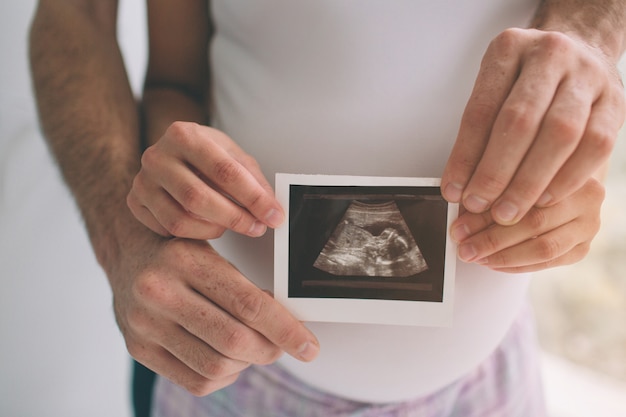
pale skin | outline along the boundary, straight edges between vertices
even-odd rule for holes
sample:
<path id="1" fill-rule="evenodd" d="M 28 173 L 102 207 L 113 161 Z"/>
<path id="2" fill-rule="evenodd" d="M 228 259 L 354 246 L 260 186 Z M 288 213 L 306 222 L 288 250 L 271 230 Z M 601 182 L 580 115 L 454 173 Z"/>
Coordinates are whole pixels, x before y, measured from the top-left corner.
<path id="1" fill-rule="evenodd" d="M 149 1 L 150 59 L 142 105 L 147 148 L 142 157 L 138 114 L 124 71 L 115 36 L 116 0 L 41 0 L 31 34 L 31 59 L 43 130 L 84 215 L 97 258 L 110 279 L 116 316 L 130 353 L 142 363 L 197 395 L 205 395 L 232 383 L 249 364 L 269 364 L 285 352 L 304 361 L 314 360 L 320 347 L 314 335 L 265 292 L 257 288 L 203 239 L 217 238 L 227 229 L 253 237 L 284 222 L 283 211 L 255 161 L 225 134 L 206 126 L 207 68 L 206 50 L 210 31 L 206 1 L 167 2 Z M 505 271 L 529 271 L 574 262 L 583 257 L 598 228 L 603 186 L 594 176 L 606 162 L 624 115 L 623 91 L 615 66 L 623 50 L 626 13 L 621 1 L 545 1 L 533 25 L 542 30 L 510 30 L 497 37 L 487 51 L 443 177 L 442 190 L 448 201 L 459 201 L 469 210 L 452 225 L 451 236 L 460 242 L 459 257 Z M 593 26 L 574 11 L 584 8 L 583 17 L 595 12 Z M 512 219 L 500 213 L 516 211 Z"/>

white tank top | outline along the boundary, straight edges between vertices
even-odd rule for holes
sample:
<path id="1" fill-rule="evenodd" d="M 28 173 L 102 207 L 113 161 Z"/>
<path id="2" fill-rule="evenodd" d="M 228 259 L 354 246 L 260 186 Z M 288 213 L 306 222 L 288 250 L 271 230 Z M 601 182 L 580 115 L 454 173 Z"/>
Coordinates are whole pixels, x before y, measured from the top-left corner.
<path id="1" fill-rule="evenodd" d="M 213 125 L 227 133 L 258 161 L 271 182 L 276 172 L 316 174 L 440 177 L 451 148 L 483 54 L 490 40 L 506 27 L 527 26 L 538 0 L 391 0 L 254 0 L 211 0 L 211 8 L 216 30 L 210 51 Z M 399 401 L 432 392 L 468 372 L 493 351 L 503 337 L 524 301 L 529 276 L 499 274 L 483 267 L 459 263 L 457 267 L 454 322 L 452 328 L 437 328 L 319 323 L 307 323 L 322 343 L 320 355 L 313 363 L 302 363 L 285 355 L 280 362 L 295 375 L 318 388 L 353 399 L 378 402 Z M 213 242 L 216 249 L 261 288 L 273 288 L 273 243 L 270 233 L 259 240 L 228 234 Z"/>

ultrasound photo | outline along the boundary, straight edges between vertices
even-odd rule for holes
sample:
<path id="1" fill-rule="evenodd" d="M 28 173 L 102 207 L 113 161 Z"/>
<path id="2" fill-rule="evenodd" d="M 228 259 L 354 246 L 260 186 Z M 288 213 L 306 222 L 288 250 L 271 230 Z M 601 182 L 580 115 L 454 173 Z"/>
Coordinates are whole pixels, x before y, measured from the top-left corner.
<path id="1" fill-rule="evenodd" d="M 305 313 L 307 319 L 317 318 L 334 321 L 359 321 L 370 322 L 376 319 L 376 309 L 385 315 L 396 305 L 401 305 L 405 315 L 419 312 L 436 317 L 402 318 L 398 321 L 425 322 L 444 322 L 451 314 L 454 273 L 456 258 L 454 247 L 447 237 L 448 226 L 456 214 L 456 205 L 449 205 L 441 195 L 438 179 L 410 179 L 330 176 L 302 176 L 294 175 L 283 178 L 280 173 L 277 177 L 277 196 L 289 214 L 287 224 L 275 231 L 275 293 L 280 301 Z M 386 304 L 371 304 L 366 312 L 365 302 L 379 300 Z M 315 307 L 315 300 L 337 300 L 321 304 Z"/>
<path id="2" fill-rule="evenodd" d="M 395 201 L 385 201 L 381 203 L 371 203 L 353 200 L 316 260 L 313 266 L 321 270 L 334 275 L 357 276 L 406 277 L 416 274 L 428 269 L 426 262 L 419 249 Z"/>
<path id="3" fill-rule="evenodd" d="M 414 300 L 437 302 L 442 301 L 447 219 L 447 202 L 442 198 L 438 187 L 355 187 L 290 185 L 289 248 L 289 297 L 324 297 Z"/>

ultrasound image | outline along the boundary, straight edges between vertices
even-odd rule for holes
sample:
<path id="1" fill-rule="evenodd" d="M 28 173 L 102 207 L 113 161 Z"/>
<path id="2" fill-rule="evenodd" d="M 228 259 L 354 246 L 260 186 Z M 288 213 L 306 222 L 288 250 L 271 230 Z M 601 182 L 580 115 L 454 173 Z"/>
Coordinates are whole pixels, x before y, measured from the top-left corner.
<path id="1" fill-rule="evenodd" d="M 375 203 L 353 200 L 313 265 L 315 268 L 333 275 L 348 276 L 393 277 L 408 277 L 427 270 L 428 266 L 394 200 Z"/>

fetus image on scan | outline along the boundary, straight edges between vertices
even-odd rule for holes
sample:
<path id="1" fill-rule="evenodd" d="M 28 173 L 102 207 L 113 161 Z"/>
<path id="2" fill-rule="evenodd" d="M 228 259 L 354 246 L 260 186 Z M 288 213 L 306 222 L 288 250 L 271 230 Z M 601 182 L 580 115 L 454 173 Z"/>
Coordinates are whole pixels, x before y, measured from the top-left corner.
<path id="1" fill-rule="evenodd" d="M 428 266 L 395 201 L 387 201 L 375 203 L 353 200 L 314 263 L 315 268 L 333 275 L 348 276 L 393 277 L 408 277 L 427 270 Z"/>

